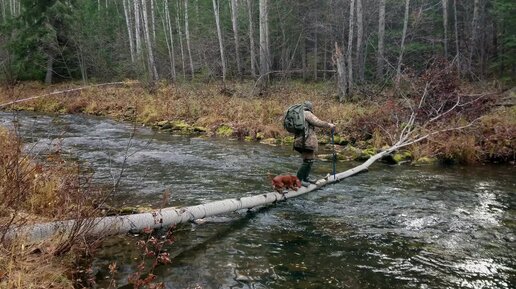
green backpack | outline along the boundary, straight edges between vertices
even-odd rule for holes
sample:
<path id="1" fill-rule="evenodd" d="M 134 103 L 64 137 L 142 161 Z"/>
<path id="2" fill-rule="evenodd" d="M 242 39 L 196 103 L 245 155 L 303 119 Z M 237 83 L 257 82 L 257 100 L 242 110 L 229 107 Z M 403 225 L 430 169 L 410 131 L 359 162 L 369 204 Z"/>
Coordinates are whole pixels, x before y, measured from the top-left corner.
<path id="1" fill-rule="evenodd" d="M 304 108 L 304 104 L 296 104 L 289 107 L 286 112 L 284 116 L 284 128 L 289 132 L 298 135 L 305 134 L 305 127 Z"/>

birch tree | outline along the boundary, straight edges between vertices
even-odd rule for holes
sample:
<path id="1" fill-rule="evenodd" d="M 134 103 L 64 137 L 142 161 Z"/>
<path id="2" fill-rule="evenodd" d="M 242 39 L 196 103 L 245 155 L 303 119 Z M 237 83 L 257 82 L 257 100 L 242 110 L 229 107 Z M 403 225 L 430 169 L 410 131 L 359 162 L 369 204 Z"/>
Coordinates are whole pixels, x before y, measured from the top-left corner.
<path id="1" fill-rule="evenodd" d="M 242 77 L 242 70 L 240 60 L 239 36 L 238 33 L 238 17 L 237 19 L 238 11 L 238 4 L 237 0 L 231 0 L 230 4 L 232 21 L 232 25 L 234 37 L 235 49 L 235 55 L 237 67 L 237 70 L 239 77 Z"/>
<path id="2" fill-rule="evenodd" d="M 138 60 L 140 60 L 142 52 L 141 37 L 140 13 L 140 1 L 138 0 L 133 0 L 134 14 L 135 37 L 136 51 L 136 55 Z"/>
<path id="3" fill-rule="evenodd" d="M 471 28 L 471 34 L 469 46 L 470 47 L 469 54 L 468 69 L 469 73 L 472 73 L 472 69 L 473 65 L 472 66 L 474 52 L 476 51 L 477 39 L 478 30 L 480 14 L 479 9 L 480 11 L 480 0 L 474 0 L 474 6 L 472 23 Z"/>
<path id="4" fill-rule="evenodd" d="M 268 0 L 259 0 L 259 15 L 260 37 L 260 87 L 263 89 L 268 86 L 268 81 L 270 68 L 269 64 L 270 58 L 269 37 L 268 14 Z"/>
<path id="5" fill-rule="evenodd" d="M 172 23 L 169 8 L 169 4 L 168 0 L 164 0 L 164 16 L 162 17 L 164 34 L 167 45 L 167 49 L 169 54 L 170 70 L 172 81 L 176 81 L 175 57 L 174 39 L 173 38 Z"/>
<path id="6" fill-rule="evenodd" d="M 155 0 L 150 0 L 151 22 L 150 20 L 151 25 L 152 37 L 152 42 L 155 43 L 156 41 L 156 36 L 155 13 Z"/>
<path id="7" fill-rule="evenodd" d="M 448 0 L 442 0 L 443 16 L 443 30 L 444 36 L 443 34 L 444 40 L 443 38 L 444 48 L 444 56 L 447 60 L 448 56 Z"/>
<path id="8" fill-rule="evenodd" d="M 129 0 L 124 0 L 122 1 L 126 23 L 130 50 L 131 62 L 134 63 L 135 61 L 135 52 L 132 26 L 133 28 L 132 21 L 132 16 L 131 18 L 132 13 L 131 8 L 129 4 Z"/>
<path id="9" fill-rule="evenodd" d="M 361 83 L 364 79 L 364 70 L 365 70 L 363 58 L 364 57 L 363 50 L 363 43 L 362 45 L 363 37 L 363 13 L 362 0 L 356 0 L 357 20 L 357 34 L 356 57 L 356 61 L 357 80 Z"/>
<path id="10" fill-rule="evenodd" d="M 183 78 L 186 79 L 185 56 L 184 53 L 183 37 L 180 23 L 179 18 L 180 20 L 180 12 L 181 8 L 180 1 L 182 0 L 177 0 L 176 19 L 176 26 L 178 30 L 178 35 L 180 46 L 181 58 L 182 66 Z"/>
<path id="11" fill-rule="evenodd" d="M 350 0 L 349 27 L 348 45 L 347 52 L 347 62 L 348 74 L 347 78 L 348 84 L 348 91 L 352 89 L 353 81 L 353 71 L 352 56 L 353 44 L 354 30 L 355 22 L 354 18 L 355 4 L 355 0 Z"/>
<path id="12" fill-rule="evenodd" d="M 378 41 L 377 64 L 377 68 L 376 70 L 377 74 L 377 78 L 378 80 L 382 80 L 384 76 L 384 48 L 385 26 L 385 1 L 387 0 L 380 0 L 379 5 L 379 13 L 378 36 Z"/>
<path id="13" fill-rule="evenodd" d="M 401 68 L 403 57 L 405 46 L 405 42 L 407 31 L 409 16 L 409 10 L 410 0 L 406 0 L 405 3 L 405 11 L 404 16 L 403 29 L 401 41 L 399 58 L 398 59 L 397 68 L 396 73 L 397 71 L 397 77 L 399 78 L 401 74 Z"/>
<path id="14" fill-rule="evenodd" d="M 342 52 L 336 41 L 335 43 L 335 51 L 333 57 L 333 63 L 337 70 L 337 83 L 339 94 L 339 101 L 343 103 L 346 99 L 348 94 L 348 90 L 347 71 L 344 56 Z"/>
<path id="15" fill-rule="evenodd" d="M 152 83 L 153 82 L 157 81 L 159 79 L 155 62 L 153 50 L 153 46 L 151 40 L 149 29 L 148 15 L 147 10 L 146 0 L 142 0 L 142 10 L 144 34 L 145 38 L 148 57 L 147 58 L 149 72 Z"/>
<path id="16" fill-rule="evenodd" d="M 220 23 L 219 9 L 219 5 L 218 0 L 212 0 L 213 4 L 214 13 L 218 38 L 219 46 L 219 50 L 221 59 L 222 71 L 222 75 L 223 81 L 225 84 L 226 76 L 226 64 L 224 52 L 223 41 Z"/>
<path id="17" fill-rule="evenodd" d="M 191 51 L 190 40 L 189 24 L 188 11 L 188 1 L 190 0 L 184 0 L 184 15 L 185 27 L 185 31 L 187 46 L 189 61 L 191 76 L 192 80 L 194 77 L 194 69 Z"/>
<path id="18" fill-rule="evenodd" d="M 457 5 L 456 0 L 454 0 L 453 4 L 454 12 L 454 28 L 455 40 L 455 44 L 456 56 L 455 56 L 457 64 L 457 72 L 460 79 L 461 73 L 461 66 L 460 49 L 459 38 L 458 29 L 457 10 Z"/>
<path id="19" fill-rule="evenodd" d="M 256 76 L 256 56 L 254 38 L 254 27 L 252 5 L 252 0 L 247 0 L 247 5 L 248 15 L 249 27 L 250 53 L 251 73 L 252 77 L 255 78 Z"/>

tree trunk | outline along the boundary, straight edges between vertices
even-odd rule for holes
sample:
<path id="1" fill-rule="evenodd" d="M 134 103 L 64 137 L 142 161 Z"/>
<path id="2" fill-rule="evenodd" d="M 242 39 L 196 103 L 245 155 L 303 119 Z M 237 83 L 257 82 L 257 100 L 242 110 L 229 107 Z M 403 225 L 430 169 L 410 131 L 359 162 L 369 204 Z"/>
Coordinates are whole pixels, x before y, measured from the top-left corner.
<path id="1" fill-rule="evenodd" d="M 235 49 L 235 56 L 236 60 L 238 77 L 241 78 L 242 76 L 242 70 L 240 60 L 240 54 L 238 28 L 238 4 L 237 0 L 231 0 L 231 11 L 232 25 L 234 37 Z"/>
<path id="2" fill-rule="evenodd" d="M 247 0 L 248 17 L 249 21 L 249 30 L 250 48 L 251 68 L 251 74 L 253 78 L 256 78 L 256 56 L 254 38 L 254 26 L 252 8 L 252 0 Z"/>
<path id="3" fill-rule="evenodd" d="M 303 81 L 306 81 L 307 77 L 307 62 L 306 43 L 306 37 L 303 32 L 302 34 L 301 43 L 300 53 L 301 52 L 302 69 L 302 73 Z"/>
<path id="4" fill-rule="evenodd" d="M 184 11 L 185 31 L 187 45 L 187 48 L 189 60 L 190 70 L 192 80 L 194 77 L 194 69 L 191 51 L 190 40 L 189 24 L 188 11 L 188 1 L 190 0 L 184 0 Z"/>
<path id="5" fill-rule="evenodd" d="M 155 18 L 155 0 L 150 0 L 151 18 L 151 22 L 150 20 L 151 25 L 152 37 L 152 42 L 155 43 L 156 41 L 156 35 Z M 106 1 L 106 5 L 107 7 L 107 3 Z"/>
<path id="6" fill-rule="evenodd" d="M 6 4 L 5 0 L 1 0 L 0 2 L 2 14 L 2 22 L 5 23 L 7 22 L 7 8 L 6 10 L 7 2 Z"/>
<path id="7" fill-rule="evenodd" d="M 348 45 L 347 52 L 347 63 L 348 75 L 347 79 L 348 83 L 348 90 L 349 92 L 352 88 L 353 84 L 353 68 L 352 57 L 353 43 L 354 31 L 355 21 L 354 17 L 355 5 L 355 0 L 351 0 L 350 2 L 349 25 Z"/>
<path id="8" fill-rule="evenodd" d="M 141 35 L 140 14 L 140 9 L 139 0 L 134 0 L 133 2 L 134 8 L 135 32 L 136 52 L 136 56 L 138 60 L 140 60 L 142 55 Z"/>
<path id="9" fill-rule="evenodd" d="M 402 36 L 400 48 L 400 54 L 398 59 L 397 70 L 396 70 L 398 80 L 401 75 L 401 68 L 405 46 L 405 42 L 407 31 L 409 16 L 409 10 L 410 0 L 406 0 L 405 3 L 405 7 L 404 22 Z"/>
<path id="10" fill-rule="evenodd" d="M 147 47 L 148 58 L 147 63 L 148 61 L 148 67 L 151 80 L 153 83 L 159 79 L 155 63 L 154 55 L 153 51 L 153 47 L 150 36 L 149 29 L 148 15 L 147 12 L 146 0 L 142 0 L 142 10 L 144 26 L 143 25 L 144 31 L 145 39 Z"/>
<path id="11" fill-rule="evenodd" d="M 356 0 L 357 18 L 357 35 L 356 58 L 356 63 L 357 81 L 361 83 L 364 79 L 364 73 L 365 69 L 363 59 L 364 61 L 363 54 L 364 53 L 363 48 L 363 11 L 362 0 Z"/>
<path id="12" fill-rule="evenodd" d="M 128 5 L 127 0 L 123 0 L 123 6 L 127 29 L 128 34 L 129 46 L 130 50 L 131 62 L 134 63 L 135 61 L 135 53 L 133 36 L 132 27 L 132 23 L 131 12 L 129 4 Z"/>
<path id="13" fill-rule="evenodd" d="M 259 15 L 260 37 L 260 76 L 261 80 L 260 85 L 261 89 L 265 89 L 268 85 L 269 72 L 270 68 L 269 63 L 270 59 L 269 46 L 269 41 L 268 18 L 268 0 L 259 0 Z"/>
<path id="14" fill-rule="evenodd" d="M 314 81 L 317 81 L 318 75 L 318 36 L 317 29 L 316 29 L 314 37 L 315 41 L 314 42 L 314 68 L 313 66 L 314 72 Z"/>
<path id="15" fill-rule="evenodd" d="M 335 41 L 335 52 L 333 56 L 333 62 L 337 69 L 337 84 L 339 92 L 339 102 L 343 102 L 347 100 L 348 92 L 348 88 L 347 73 L 345 61 L 344 56 L 336 41 Z"/>
<path id="16" fill-rule="evenodd" d="M 444 53 L 445 59 L 448 59 L 448 0 L 442 0 L 443 12 L 443 24 L 444 40 L 443 38 L 444 46 Z"/>
<path id="17" fill-rule="evenodd" d="M 221 57 L 222 73 L 223 82 L 225 83 L 226 79 L 226 62 L 224 52 L 223 42 L 221 28 L 220 24 L 219 9 L 219 5 L 218 0 L 212 0 L 213 4 L 214 12 L 216 23 L 217 32 L 219 45 L 220 57 Z"/>
<path id="18" fill-rule="evenodd" d="M 169 5 L 168 0 L 164 0 L 164 18 L 163 23 L 165 39 L 167 43 L 167 48 L 169 53 L 170 69 L 171 77 L 174 82 L 176 81 L 175 58 L 175 51 L 174 44 L 172 27 L 172 23 L 170 17 Z"/>
<path id="19" fill-rule="evenodd" d="M 460 79 L 461 75 L 461 66 L 460 47 L 458 30 L 457 9 L 457 5 L 456 1 L 458 0 L 454 0 L 454 26 L 455 42 L 456 56 L 457 68 L 457 72 Z"/>
<path id="20" fill-rule="evenodd" d="M 53 67 L 54 57 L 51 53 L 48 53 L 47 56 L 47 63 L 45 79 L 45 84 L 50 85 L 48 84 L 52 84 L 53 71 Z"/>
<path id="21" fill-rule="evenodd" d="M 181 26 L 179 21 L 180 17 L 180 7 L 181 9 L 180 1 L 182 0 L 177 0 L 176 19 L 176 24 L 178 31 L 179 40 L 180 44 L 180 48 L 182 65 L 183 79 L 186 79 L 186 73 L 185 62 L 184 49 Z"/>
<path id="22" fill-rule="evenodd" d="M 470 74 L 474 71 L 472 71 L 473 66 L 472 61 L 473 63 L 473 54 L 474 54 L 477 43 L 477 37 L 479 21 L 480 0 L 474 0 L 474 8 L 473 15 L 471 36 L 469 45 L 470 49 L 469 54 L 468 70 Z"/>
<path id="23" fill-rule="evenodd" d="M 384 77 L 384 48 L 385 26 L 385 1 L 387 0 L 380 0 L 379 7 L 379 14 L 378 37 L 378 41 L 377 64 L 377 79 L 381 81 Z"/>

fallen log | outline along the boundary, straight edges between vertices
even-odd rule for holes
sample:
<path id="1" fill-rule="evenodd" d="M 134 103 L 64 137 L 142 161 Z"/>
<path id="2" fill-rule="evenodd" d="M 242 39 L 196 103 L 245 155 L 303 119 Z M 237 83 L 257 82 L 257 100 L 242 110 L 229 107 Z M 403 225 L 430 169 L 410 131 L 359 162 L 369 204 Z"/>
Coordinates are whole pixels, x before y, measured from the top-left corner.
<path id="1" fill-rule="evenodd" d="M 196 220 L 225 213 L 262 206 L 302 195 L 366 170 L 374 162 L 395 149 L 394 147 L 388 150 L 383 151 L 373 156 L 364 163 L 347 171 L 321 179 L 307 187 L 302 187 L 296 191 L 291 190 L 284 194 L 272 192 L 247 197 L 226 199 L 182 208 L 169 208 L 159 209 L 155 211 L 121 216 L 100 217 L 86 221 L 82 220 L 69 220 L 38 224 L 12 229 L 6 233 L 6 239 L 12 239 L 22 237 L 33 241 L 37 241 L 49 238 L 57 234 L 61 236 L 83 231 L 86 235 L 97 236 L 103 236 L 121 234 L 129 232 L 138 232 L 148 228 L 163 228 L 182 223 L 192 222 Z"/>

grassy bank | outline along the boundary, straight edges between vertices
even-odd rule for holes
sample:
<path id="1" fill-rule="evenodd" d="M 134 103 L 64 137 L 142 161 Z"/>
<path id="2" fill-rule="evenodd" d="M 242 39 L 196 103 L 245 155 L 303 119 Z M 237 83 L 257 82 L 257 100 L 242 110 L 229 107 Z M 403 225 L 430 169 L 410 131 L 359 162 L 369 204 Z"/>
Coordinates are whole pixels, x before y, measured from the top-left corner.
<path id="1" fill-rule="evenodd" d="M 314 102 L 315 112 L 320 118 L 337 124 L 337 141 L 342 159 L 363 158 L 392 143 L 390 137 L 403 128 L 404 117 L 408 119 L 406 100 L 410 99 L 414 102 L 422 92 L 412 88 L 403 94 L 387 90 L 380 92 L 370 91 L 366 94 L 357 94 L 358 101 L 337 103 L 333 83 L 310 84 L 295 82 L 273 85 L 265 96 L 250 96 L 254 83 L 232 83 L 223 89 L 220 84 L 184 83 L 174 85 L 160 84 L 152 94 L 137 82 L 127 82 L 120 86 L 95 87 L 65 94 L 44 97 L 10 106 L 10 109 L 29 110 L 50 113 L 83 113 L 105 116 L 138 122 L 167 132 L 182 133 L 202 133 L 208 136 L 214 135 L 268 143 L 290 145 L 292 138 L 282 127 L 282 117 L 285 109 L 290 105 L 308 100 Z M 495 106 L 496 102 L 504 96 L 493 88 L 483 89 L 470 86 L 466 88 L 453 87 L 454 92 L 450 94 L 450 87 L 439 83 L 435 88 L 432 96 L 437 104 L 449 105 L 451 97 L 461 91 L 465 100 L 478 99 L 477 95 L 484 93 L 489 96 L 449 117 L 441 125 L 460 125 L 476 118 L 474 124 L 466 129 L 447 132 L 433 136 L 427 141 L 408 147 L 403 156 L 413 161 L 433 159 L 462 163 L 495 162 L 514 162 L 515 157 L 516 111 L 514 107 Z M 0 92 L 0 99 L 2 103 L 12 100 L 35 96 L 80 86 L 72 84 L 64 84 L 47 87 L 37 83 L 24 83 L 9 89 L 3 88 Z M 321 132 L 321 143 L 328 143 L 328 137 Z M 434 107 L 426 107 L 430 113 Z"/>
<path id="2" fill-rule="evenodd" d="M 103 200 L 103 193 L 91 186 L 89 175 L 81 167 L 62 158 L 58 150 L 49 151 L 44 158 L 38 159 L 24 153 L 22 147 L 23 145 L 15 130 L 0 129 L 0 288 L 76 288 L 77 260 L 87 252 L 91 252 L 97 240 L 85 239 L 82 232 L 75 232 L 56 236 L 50 240 L 35 243 L 23 238 L 9 239 L 7 235 L 8 230 L 39 222 L 68 219 L 83 219 L 99 215 L 93 204 Z"/>

